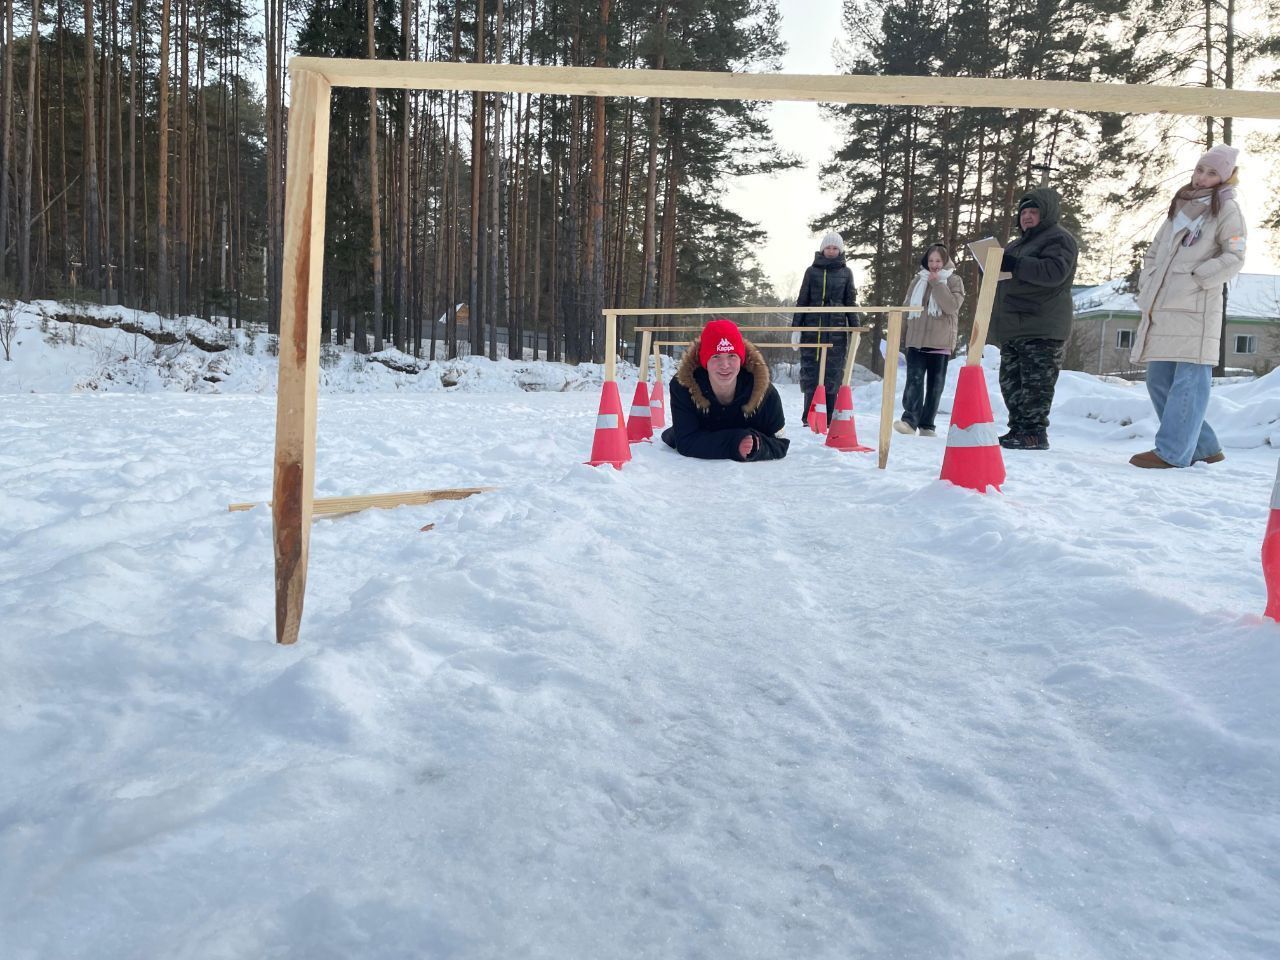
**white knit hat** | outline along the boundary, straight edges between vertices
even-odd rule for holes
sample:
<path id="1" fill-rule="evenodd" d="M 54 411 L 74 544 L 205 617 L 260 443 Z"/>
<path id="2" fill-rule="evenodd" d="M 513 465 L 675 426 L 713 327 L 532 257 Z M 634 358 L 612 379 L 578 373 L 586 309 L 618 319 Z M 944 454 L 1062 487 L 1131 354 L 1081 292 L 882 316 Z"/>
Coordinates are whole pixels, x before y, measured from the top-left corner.
<path id="1" fill-rule="evenodd" d="M 840 234 L 834 231 L 828 231 L 822 239 L 820 249 L 824 249 L 829 246 L 836 246 L 842 253 L 844 250 L 844 242 Z"/>

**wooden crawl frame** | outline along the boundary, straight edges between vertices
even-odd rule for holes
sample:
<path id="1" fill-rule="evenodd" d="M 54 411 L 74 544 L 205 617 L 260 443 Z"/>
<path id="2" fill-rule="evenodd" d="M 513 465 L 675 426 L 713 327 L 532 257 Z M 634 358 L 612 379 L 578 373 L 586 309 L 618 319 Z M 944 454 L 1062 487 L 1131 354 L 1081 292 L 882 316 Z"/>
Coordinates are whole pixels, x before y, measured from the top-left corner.
<path id="1" fill-rule="evenodd" d="M 305 590 L 314 499 L 315 442 L 330 99 L 332 87 L 449 90 L 533 94 L 852 103 L 946 107 L 1065 109 L 1093 112 L 1150 113 L 1280 119 L 1280 93 L 1189 87 L 974 78 L 757 74 L 367 60 L 300 57 L 290 60 L 291 96 L 288 123 L 277 417 L 272 501 L 277 642 L 289 644 L 298 638 Z M 995 285 L 983 283 L 978 305 L 989 313 Z M 979 362 L 981 351 L 970 351 L 969 363 Z"/>
<path id="2" fill-rule="evenodd" d="M 883 470 L 887 466 L 896 383 L 897 363 L 890 364 L 887 358 L 898 354 L 905 314 L 910 311 L 910 306 L 839 306 L 798 308 L 763 306 L 745 306 L 724 308 L 622 308 L 603 311 L 606 322 L 606 357 L 605 380 L 614 380 L 616 367 L 617 320 L 618 316 L 648 316 L 735 315 L 802 311 L 815 314 L 888 313 L 889 319 L 886 339 L 886 362 L 882 385 L 882 404 L 879 434 L 878 467 Z M 849 385 L 860 335 L 870 329 L 866 327 L 845 327 L 739 326 L 742 331 L 753 332 L 817 333 L 839 333 L 852 334 L 852 339 L 847 348 L 841 383 Z M 654 333 L 696 331 L 701 327 L 649 325 L 634 328 L 642 335 L 640 379 L 646 380 L 651 337 Z M 787 349 L 816 349 L 820 352 L 819 383 L 825 382 L 827 351 L 831 345 L 819 342 L 811 344 L 754 344 L 762 348 Z M 685 346 L 688 342 L 660 341 L 657 346 Z M 827 397 L 828 406 L 835 401 L 835 397 Z"/>

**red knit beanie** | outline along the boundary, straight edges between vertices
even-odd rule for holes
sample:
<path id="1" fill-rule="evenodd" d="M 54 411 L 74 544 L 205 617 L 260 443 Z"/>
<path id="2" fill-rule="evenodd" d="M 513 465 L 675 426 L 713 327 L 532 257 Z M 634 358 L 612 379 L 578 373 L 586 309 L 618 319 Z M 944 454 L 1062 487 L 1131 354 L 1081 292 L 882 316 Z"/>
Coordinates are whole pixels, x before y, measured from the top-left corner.
<path id="1" fill-rule="evenodd" d="M 713 355 L 725 353 L 735 353 L 741 361 L 745 361 L 746 354 L 744 341 L 737 325 L 728 319 L 716 318 L 708 322 L 701 333 L 699 348 L 699 359 L 701 366 L 707 367 L 709 360 Z"/>

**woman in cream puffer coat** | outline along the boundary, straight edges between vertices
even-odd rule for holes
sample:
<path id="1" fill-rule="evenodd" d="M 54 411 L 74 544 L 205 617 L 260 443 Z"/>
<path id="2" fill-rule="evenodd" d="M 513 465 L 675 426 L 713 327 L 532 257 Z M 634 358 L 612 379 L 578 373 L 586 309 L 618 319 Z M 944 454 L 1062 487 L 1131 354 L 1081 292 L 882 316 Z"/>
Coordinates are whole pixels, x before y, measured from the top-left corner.
<path id="1" fill-rule="evenodd" d="M 1215 463 L 1225 459 L 1219 441 L 1205 418 L 1209 400 L 1212 370 L 1218 359 L 1223 322 L 1223 286 L 1243 268 L 1246 243 L 1245 221 L 1235 197 L 1238 150 L 1221 144 L 1201 156 L 1190 183 L 1176 192 L 1167 216 L 1147 251 L 1138 284 L 1138 302 L 1141 318 L 1130 359 L 1147 365 L 1147 387 L 1160 422 L 1154 449 L 1131 457 L 1132 465 L 1147 468 L 1185 467 L 1197 462 Z"/>

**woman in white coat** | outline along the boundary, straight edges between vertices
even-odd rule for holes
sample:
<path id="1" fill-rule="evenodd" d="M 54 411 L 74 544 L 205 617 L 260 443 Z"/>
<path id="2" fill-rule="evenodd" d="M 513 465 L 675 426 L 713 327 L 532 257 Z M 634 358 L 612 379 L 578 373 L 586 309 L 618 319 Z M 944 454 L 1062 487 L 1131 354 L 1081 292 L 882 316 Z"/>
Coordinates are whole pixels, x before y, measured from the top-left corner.
<path id="1" fill-rule="evenodd" d="M 1223 286 L 1243 268 L 1246 241 L 1245 222 L 1235 196 L 1238 150 L 1220 143 L 1200 157 L 1190 183 L 1175 193 L 1168 215 L 1146 253 L 1139 280 L 1137 298 L 1141 319 L 1131 357 L 1132 361 L 1147 364 L 1147 387 L 1160 422 L 1154 449 L 1133 456 L 1129 463 L 1144 468 L 1186 467 L 1196 462 L 1216 463 L 1225 459 L 1220 443 L 1206 419 L 1212 370 L 1218 359 L 1223 322 Z"/>

